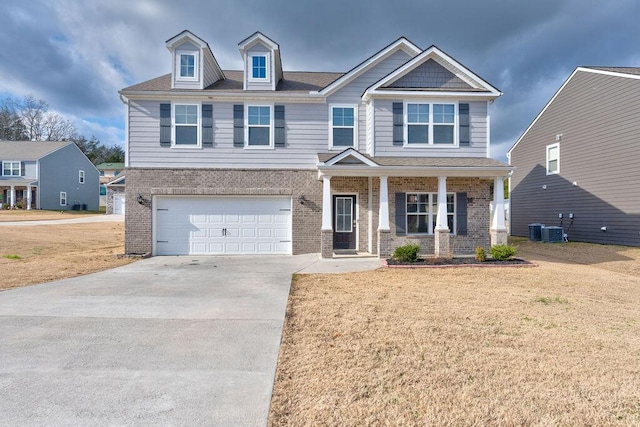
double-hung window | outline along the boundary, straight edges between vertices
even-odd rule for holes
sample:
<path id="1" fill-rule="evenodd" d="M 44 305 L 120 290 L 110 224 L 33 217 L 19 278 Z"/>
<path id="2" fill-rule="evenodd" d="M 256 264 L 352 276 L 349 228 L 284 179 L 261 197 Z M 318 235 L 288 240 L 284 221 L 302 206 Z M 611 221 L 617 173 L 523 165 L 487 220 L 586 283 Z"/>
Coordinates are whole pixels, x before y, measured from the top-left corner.
<path id="1" fill-rule="evenodd" d="M 437 193 L 406 193 L 406 229 L 408 234 L 433 234 L 436 225 L 438 201 Z M 447 221 L 449 229 L 454 233 L 456 224 L 455 223 L 456 218 L 455 213 L 455 193 L 447 193 Z"/>
<path id="2" fill-rule="evenodd" d="M 264 147 L 272 147 L 272 136 L 271 106 L 247 106 L 247 146 Z"/>
<path id="3" fill-rule="evenodd" d="M 546 149 L 546 165 L 547 175 L 554 174 L 559 174 L 560 162 L 559 144 L 555 143 L 547 146 Z"/>
<path id="4" fill-rule="evenodd" d="M 199 146 L 199 105 L 195 104 L 174 104 L 174 145 L 179 146 Z"/>
<path id="5" fill-rule="evenodd" d="M 67 206 L 67 193 L 65 192 L 60 192 L 60 206 Z"/>
<path id="6" fill-rule="evenodd" d="M 265 55 L 255 55 L 250 57 L 251 63 L 251 80 L 267 80 L 269 76 L 268 69 L 269 71 L 267 56 Z"/>
<path id="7" fill-rule="evenodd" d="M 435 103 L 407 103 L 406 108 L 406 139 L 407 145 L 456 145 L 456 111 L 455 104 Z"/>
<path id="8" fill-rule="evenodd" d="M 5 176 L 20 176 L 21 174 L 21 162 L 19 161 L 3 161 L 2 164 L 2 175 Z"/>
<path id="9" fill-rule="evenodd" d="M 179 74 L 181 78 L 195 78 L 195 54 L 180 54 L 180 72 Z"/>
<path id="10" fill-rule="evenodd" d="M 84 184 L 85 182 L 85 171 L 83 170 L 79 170 L 79 182 L 80 184 Z"/>
<path id="11" fill-rule="evenodd" d="M 355 107 L 349 106 L 330 106 L 331 116 L 330 143 L 330 148 L 337 147 L 335 148 L 356 147 L 356 126 Z"/>

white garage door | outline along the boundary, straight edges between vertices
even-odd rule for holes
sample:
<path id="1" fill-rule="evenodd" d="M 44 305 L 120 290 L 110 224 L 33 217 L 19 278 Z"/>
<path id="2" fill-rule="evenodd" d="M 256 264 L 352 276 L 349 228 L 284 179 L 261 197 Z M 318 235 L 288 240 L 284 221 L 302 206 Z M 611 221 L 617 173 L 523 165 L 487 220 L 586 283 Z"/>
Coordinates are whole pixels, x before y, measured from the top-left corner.
<path id="1" fill-rule="evenodd" d="M 291 197 L 245 197 L 223 196 L 216 197 L 200 196 L 158 196 L 155 200 L 155 255 L 236 254 L 292 254 L 291 235 Z"/>
<path id="2" fill-rule="evenodd" d="M 123 194 L 115 194 L 113 197 L 113 213 L 116 214 L 121 214 L 121 215 L 125 214 L 125 195 Z"/>

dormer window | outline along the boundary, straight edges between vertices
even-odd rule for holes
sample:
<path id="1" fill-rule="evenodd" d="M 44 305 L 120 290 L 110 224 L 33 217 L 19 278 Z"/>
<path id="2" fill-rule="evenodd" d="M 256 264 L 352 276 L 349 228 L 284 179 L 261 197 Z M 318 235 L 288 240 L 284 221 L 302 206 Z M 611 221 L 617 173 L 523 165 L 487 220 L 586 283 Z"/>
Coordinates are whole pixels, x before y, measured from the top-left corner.
<path id="1" fill-rule="evenodd" d="M 251 80 L 269 80 L 269 75 L 268 56 L 264 55 L 254 55 L 250 57 L 251 63 Z"/>
<path id="2" fill-rule="evenodd" d="M 185 52 L 177 52 L 176 55 L 177 78 L 181 80 L 197 80 L 198 75 L 197 68 L 198 70 L 197 57 L 198 59 L 197 53 L 190 51 Z"/>

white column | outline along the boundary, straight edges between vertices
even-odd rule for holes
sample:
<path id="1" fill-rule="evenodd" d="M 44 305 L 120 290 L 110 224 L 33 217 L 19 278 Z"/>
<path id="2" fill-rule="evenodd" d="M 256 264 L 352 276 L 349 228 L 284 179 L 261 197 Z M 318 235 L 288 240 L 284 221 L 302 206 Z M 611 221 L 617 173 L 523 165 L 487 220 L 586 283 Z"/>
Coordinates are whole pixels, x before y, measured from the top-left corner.
<path id="1" fill-rule="evenodd" d="M 388 187 L 388 176 L 380 176 L 380 195 L 379 218 L 379 230 L 390 230 L 389 217 Z"/>
<path id="2" fill-rule="evenodd" d="M 32 197 L 32 193 L 31 186 L 27 186 L 26 202 L 27 206 L 26 209 L 29 210 L 31 209 Z"/>
<path id="3" fill-rule="evenodd" d="M 15 186 L 11 185 L 10 188 L 10 207 L 15 207 L 16 199 Z"/>
<path id="4" fill-rule="evenodd" d="M 332 214 L 331 191 L 330 182 L 331 176 L 326 176 L 326 174 L 323 178 L 323 199 L 322 222 L 322 230 L 332 230 Z"/>
<path id="5" fill-rule="evenodd" d="M 493 215 L 491 227 L 491 230 L 500 231 L 506 231 L 504 208 L 504 177 L 495 177 L 494 180 L 494 186 Z"/>
<path id="6" fill-rule="evenodd" d="M 435 230 L 450 231 L 448 227 L 447 212 L 447 198 L 446 177 L 442 176 L 438 178 L 437 212 L 436 225 Z"/>

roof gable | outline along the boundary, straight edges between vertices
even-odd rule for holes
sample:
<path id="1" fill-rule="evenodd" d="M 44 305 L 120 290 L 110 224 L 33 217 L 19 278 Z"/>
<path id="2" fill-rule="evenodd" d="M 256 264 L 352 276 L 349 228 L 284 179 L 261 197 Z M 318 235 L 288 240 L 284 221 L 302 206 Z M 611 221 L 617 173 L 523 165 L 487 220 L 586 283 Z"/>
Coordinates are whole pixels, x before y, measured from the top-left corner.
<path id="1" fill-rule="evenodd" d="M 494 98 L 503 95 L 500 91 L 473 72 L 438 48 L 433 45 L 367 89 L 364 96 L 384 93 L 385 90 L 396 89 L 401 91 L 405 89 L 446 90 L 453 92 L 479 92 L 486 96 Z M 413 85 L 408 85 L 410 81 Z"/>
<path id="2" fill-rule="evenodd" d="M 420 49 L 414 44 L 404 37 L 401 37 L 395 41 L 370 57 L 318 92 L 323 95 L 330 95 L 346 85 L 390 56 L 397 51 L 401 50 L 414 57 L 420 53 Z"/>
<path id="3" fill-rule="evenodd" d="M 367 156 L 352 148 L 349 148 L 333 156 L 330 154 L 319 156 L 319 161 L 325 164 L 323 166 L 347 165 L 351 166 L 358 165 L 376 167 L 379 165 Z"/>
<path id="4" fill-rule="evenodd" d="M 258 43 L 262 44 L 272 50 L 279 50 L 279 45 L 274 41 L 265 35 L 258 31 L 257 31 L 251 35 L 240 42 L 239 41 L 238 47 L 242 53 L 243 52 Z"/>

